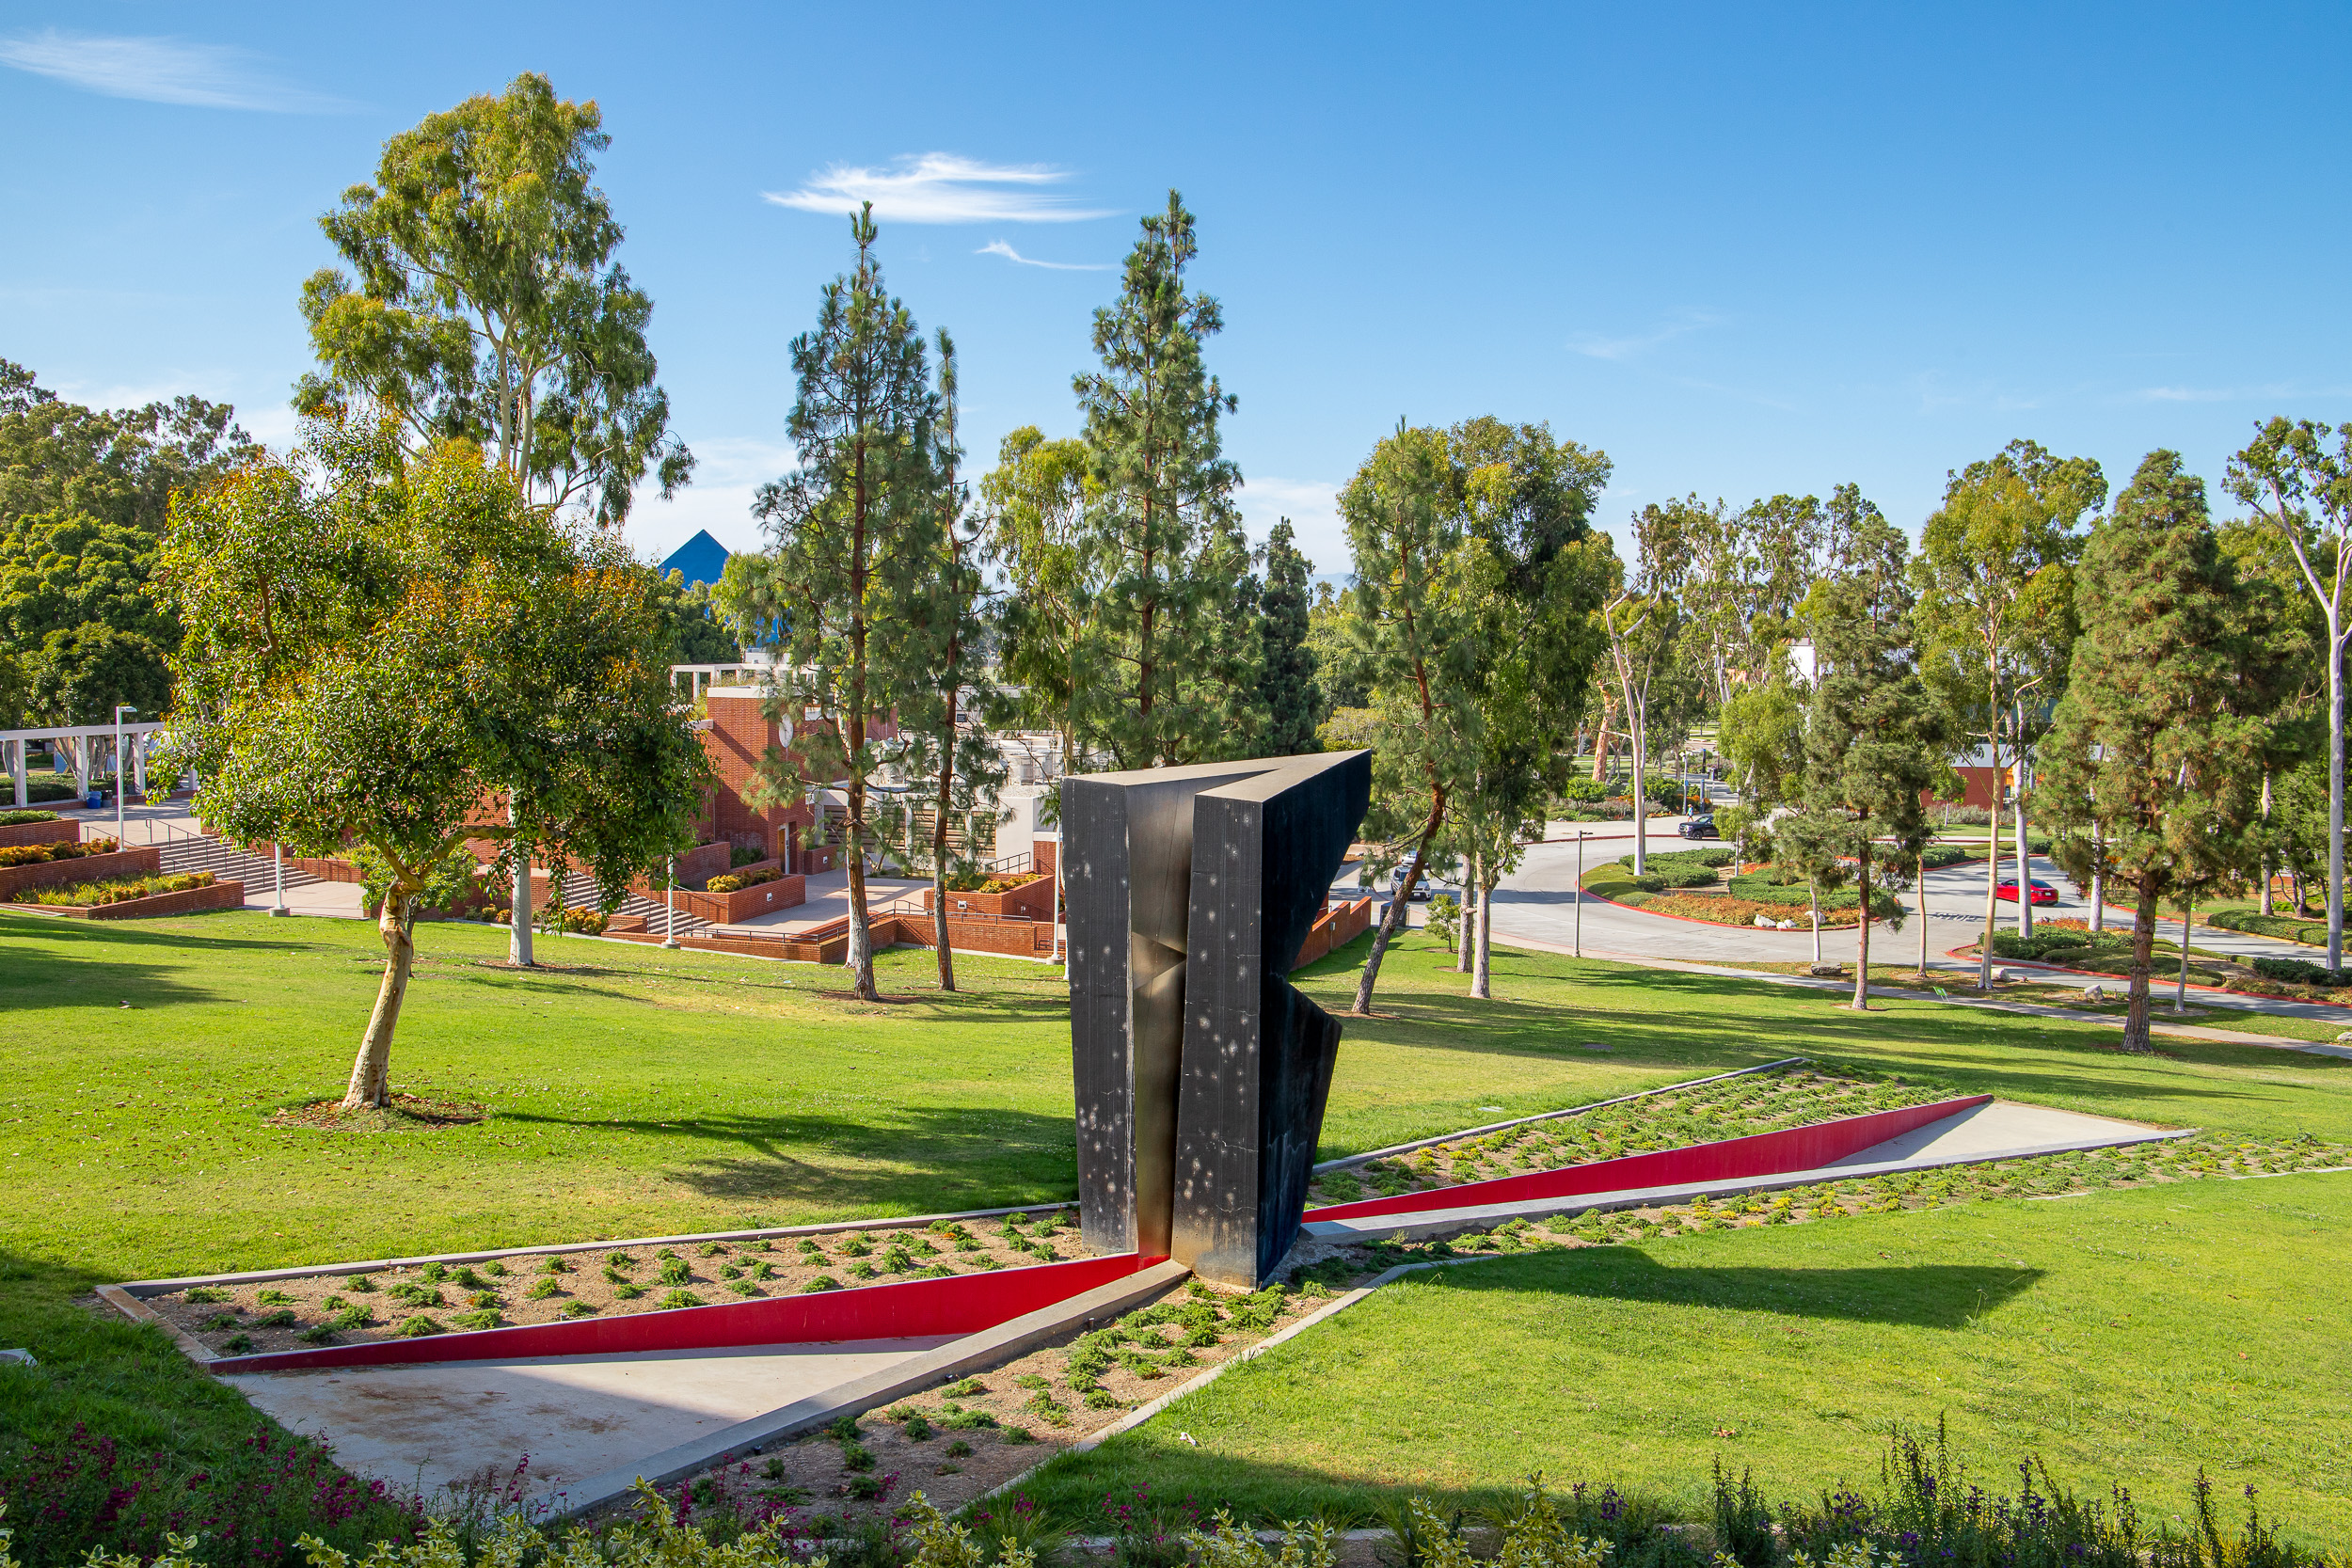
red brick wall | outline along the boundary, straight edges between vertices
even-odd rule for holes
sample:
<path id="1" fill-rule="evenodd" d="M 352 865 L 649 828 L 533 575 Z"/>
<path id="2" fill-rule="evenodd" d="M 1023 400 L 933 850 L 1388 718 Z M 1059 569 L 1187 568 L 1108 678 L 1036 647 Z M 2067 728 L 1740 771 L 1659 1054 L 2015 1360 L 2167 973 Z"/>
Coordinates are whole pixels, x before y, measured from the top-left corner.
<path id="1" fill-rule="evenodd" d="M 765 718 L 763 699 L 712 695 L 707 700 L 708 727 L 698 733 L 716 778 L 706 820 L 710 838 L 731 844 L 739 840 L 760 849 L 764 858 L 781 858 L 780 832 L 795 832 L 813 821 L 813 810 L 803 803 L 762 811 L 753 807 L 748 800 L 760 760 L 776 742 L 777 728 Z"/>
<path id="2" fill-rule="evenodd" d="M 159 851 L 151 847 L 136 847 L 110 853 L 12 867 L 0 867 L 0 898 L 25 889 L 159 874 Z"/>
<path id="3" fill-rule="evenodd" d="M 60 818 L 54 821 L 26 823 L 0 827 L 0 847 L 79 841 L 81 825 L 79 819 Z"/>

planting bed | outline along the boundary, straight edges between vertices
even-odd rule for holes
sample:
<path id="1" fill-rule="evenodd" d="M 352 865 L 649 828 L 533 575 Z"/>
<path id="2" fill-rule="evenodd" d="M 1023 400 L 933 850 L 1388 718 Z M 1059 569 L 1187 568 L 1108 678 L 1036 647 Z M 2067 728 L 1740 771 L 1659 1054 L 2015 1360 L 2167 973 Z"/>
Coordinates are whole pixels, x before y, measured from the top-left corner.
<path id="1" fill-rule="evenodd" d="M 521 1254 L 464 1264 L 431 1263 L 363 1274 L 326 1274 L 230 1286 L 199 1286 L 142 1298 L 144 1304 L 217 1355 L 263 1354 L 592 1317 L 613 1317 L 913 1279 L 980 1273 L 1085 1257 L 1071 1214 L 1057 1212 L 918 1227 L 849 1229 L 749 1240 L 695 1242 L 660 1247 L 599 1247 L 561 1254 Z"/>
<path id="2" fill-rule="evenodd" d="M 1355 1163 L 1319 1174 L 1310 1191 L 1309 1208 L 1583 1164 L 1620 1156 L 1774 1132 L 1869 1113 L 1933 1102 L 1949 1091 L 1905 1083 L 1899 1076 L 1874 1080 L 1803 1065 L 1769 1072 L 1752 1073 L 1456 1139 L 1406 1153 Z"/>
<path id="3" fill-rule="evenodd" d="M 888 1514 L 893 1504 L 918 1488 L 943 1511 L 952 1512 L 1218 1364 L 1228 1362 L 1327 1303 L 1333 1292 L 1319 1281 L 1242 1294 L 1195 1280 L 1181 1285 L 1102 1328 L 1071 1334 L 999 1368 L 947 1384 L 758 1455 L 735 1458 L 683 1483 L 696 1509 L 721 1508 L 749 1522 L 783 1514 L 794 1519 L 794 1530 L 826 1538 L 838 1532 L 824 1521 L 848 1522 Z"/>

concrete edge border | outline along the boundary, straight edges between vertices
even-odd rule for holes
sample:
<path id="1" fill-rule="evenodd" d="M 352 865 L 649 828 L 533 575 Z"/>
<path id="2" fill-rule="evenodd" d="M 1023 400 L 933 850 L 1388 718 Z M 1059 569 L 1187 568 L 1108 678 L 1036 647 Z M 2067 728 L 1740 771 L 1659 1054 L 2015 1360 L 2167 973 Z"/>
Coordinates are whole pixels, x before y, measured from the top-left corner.
<path id="1" fill-rule="evenodd" d="M 123 1286 L 102 1284 L 94 1291 L 98 1298 L 135 1323 L 151 1323 L 158 1327 L 202 1370 L 210 1372 L 215 1357 L 210 1350 L 184 1330 L 143 1304 Z"/>
<path id="2" fill-rule="evenodd" d="M 1380 1148 L 1312 1165 L 1312 1172 L 1318 1175 L 1445 1143 L 1537 1122 L 1580 1115 L 1641 1099 L 1696 1087 L 1741 1076 L 1808 1064 L 1809 1057 L 1792 1056 L 1692 1080 L 1648 1088 L 1592 1103 L 1490 1123 Z"/>
<path id="3" fill-rule="evenodd" d="M 2192 1128 L 1965 1153 L 1934 1158 L 1819 1167 L 1773 1175 L 1677 1184 L 1366 1217 L 1359 1220 L 1310 1221 L 1301 1230 L 1320 1242 L 1359 1242 L 1401 1235 L 1429 1239 L 1486 1227 L 1516 1218 L 1532 1218 L 1678 1202 L 1700 1196 L 1733 1196 L 1888 1175 L 1941 1169 L 2184 1138 L 2200 1131 Z"/>
<path id="4" fill-rule="evenodd" d="M 591 1477 L 563 1494 L 552 1518 L 575 1517 L 628 1495 L 640 1478 L 658 1485 L 683 1479 L 730 1456 L 747 1456 L 779 1440 L 819 1428 L 845 1415 L 856 1415 L 945 1381 L 988 1369 L 1098 1318 L 1114 1317 L 1188 1276 L 1185 1266 L 1168 1261 L 975 1334 L 957 1338 L 895 1367 L 886 1368 L 656 1453 L 633 1465 Z"/>
<path id="5" fill-rule="evenodd" d="M 714 1241 L 755 1240 L 850 1231 L 921 1227 L 941 1221 L 978 1220 L 1010 1214 L 1057 1212 L 1076 1207 L 1073 1202 L 1059 1201 L 957 1212 L 751 1229 L 566 1243 L 253 1271 L 124 1282 L 103 1288 L 133 1298 L 166 1293 L 193 1287 L 262 1283 L 293 1278 L 357 1274 L 431 1263 L 470 1263 L 497 1259 L 561 1255 L 615 1248 L 671 1245 Z"/>
<path id="6" fill-rule="evenodd" d="M 1211 1384 L 1231 1370 L 1250 1360 L 1370 1297 L 1375 1291 L 1407 1274 L 1494 1259 L 1480 1258 L 1395 1264 L 1370 1281 L 1348 1291 L 1226 1361 L 1215 1365 L 1115 1421 L 1043 1459 L 971 1500 L 966 1508 L 1004 1495 L 1027 1482 L 1047 1466 L 1065 1456 L 1090 1451 L 1111 1438 L 1140 1426 L 1182 1400 Z M 1366 1539 L 1387 1534 L 1386 1530 L 1367 1533 Z"/>

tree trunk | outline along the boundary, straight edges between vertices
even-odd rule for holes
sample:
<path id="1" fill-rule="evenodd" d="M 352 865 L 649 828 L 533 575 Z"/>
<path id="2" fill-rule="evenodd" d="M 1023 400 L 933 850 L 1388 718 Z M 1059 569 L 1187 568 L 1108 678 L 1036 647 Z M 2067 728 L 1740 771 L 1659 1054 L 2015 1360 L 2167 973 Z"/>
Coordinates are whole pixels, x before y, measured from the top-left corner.
<path id="1" fill-rule="evenodd" d="M 1637 877 L 1645 874 L 1646 847 L 1645 750 L 1645 713 L 1637 710 L 1632 703 L 1629 702 L 1628 715 L 1632 771 L 1632 795 L 1635 847 L 1633 871 Z"/>
<path id="2" fill-rule="evenodd" d="M 2092 906 L 2090 922 L 2090 931 L 2094 937 L 2104 932 L 2104 911 L 2105 894 L 2104 872 L 2104 830 L 2100 822 L 2093 820 L 2093 850 L 2092 872 L 2090 893 Z"/>
<path id="3" fill-rule="evenodd" d="M 1993 753 L 1994 767 L 1994 805 L 1988 814 L 1987 880 L 1979 965 L 1979 990 L 1989 991 L 1993 989 L 1992 974 L 1994 965 L 1997 912 L 1996 892 L 2000 863 L 1999 843 L 2001 823 L 2000 784 L 1996 751 Z"/>
<path id="4" fill-rule="evenodd" d="M 2344 772 L 2345 760 L 2344 701 L 2342 687 L 2344 643 L 2331 612 L 2329 647 L 2335 656 L 2328 659 L 2329 723 L 2328 917 L 2328 966 L 2331 971 L 2343 967 L 2344 895 Z"/>
<path id="5" fill-rule="evenodd" d="M 2132 956 L 2127 984 L 2128 1004 L 2122 1050 L 2144 1054 L 2152 1051 L 2149 1023 L 2152 957 L 2158 910 L 2158 893 L 2153 879 L 2142 877 L 2138 886 L 2139 895 L 2136 911 Z"/>
<path id="6" fill-rule="evenodd" d="M 515 847 L 510 929 L 510 962 L 518 967 L 534 967 L 532 934 L 534 916 L 532 889 L 530 846 L 517 841 Z M 510 805 L 510 824 L 515 820 Z"/>
<path id="7" fill-rule="evenodd" d="M 1445 800 L 1443 788 L 1433 789 L 1433 804 L 1409 865 L 1405 882 L 1396 891 L 1377 930 L 1350 1011 L 1353 1016 L 1369 1017 L 1379 969 L 1395 932 L 1403 926 L 1411 895 L 1420 882 L 1428 847 L 1442 823 Z"/>
<path id="8" fill-rule="evenodd" d="M 389 1063 L 397 1020 L 413 962 L 413 934 L 407 912 L 413 891 L 398 883 L 388 889 L 379 918 L 379 934 L 389 957 L 380 983 L 379 993 L 357 1055 L 342 1110 L 389 1106 Z"/>
<path id="9" fill-rule="evenodd" d="M 1812 930 L 1812 961 L 1816 966 L 1823 962 L 1821 941 L 1821 924 L 1818 882 L 1809 880 L 1809 897 Z"/>
<path id="10" fill-rule="evenodd" d="M 1857 916 L 1858 950 L 1854 995 L 1851 1005 L 1854 1010 L 1868 1010 L 1868 970 L 1871 914 L 1870 900 L 1870 842 L 1866 826 L 1858 857 Z"/>
<path id="11" fill-rule="evenodd" d="M 862 1000 L 880 1001 L 874 972 L 874 960 L 863 853 L 863 780 L 852 772 L 849 806 L 844 819 L 850 910 L 848 948 L 844 965 L 851 971 L 853 993 Z"/>
<path id="12" fill-rule="evenodd" d="M 1923 853 L 1916 866 L 1918 880 L 1916 900 L 1920 932 L 1918 975 L 1919 982 L 1925 984 L 1929 978 L 1929 963 L 1930 952 L 1928 912 L 1926 898 L 1926 882 L 1927 869 Z"/>
<path id="13" fill-rule="evenodd" d="M 2175 999 L 2173 1010 L 2178 1015 L 2185 1013 L 2185 991 L 2189 963 L 2190 938 L 2193 927 L 2193 895 L 2185 894 L 2183 907 L 2183 933 Z"/>
<path id="14" fill-rule="evenodd" d="M 1473 999 L 1491 999 L 1491 927 L 1490 922 L 1492 885 L 1483 882 L 1480 886 L 1475 927 L 1476 950 L 1471 992 Z"/>
<path id="15" fill-rule="evenodd" d="M 2018 899 L 2017 932 L 2022 937 L 2029 937 L 2032 933 L 2030 856 L 2026 812 L 2022 786 L 2014 793 L 2015 863 L 2017 867 Z M 2021 753 L 2018 765 L 2022 772 L 2025 762 Z"/>
<path id="16" fill-rule="evenodd" d="M 1471 927 L 1479 893 L 1477 858 L 1473 855 L 1466 858 L 1466 876 L 1457 911 L 1456 973 L 1470 974 L 1473 968 Z M 1473 984 L 1472 995 L 1478 994 Z"/>
<path id="17" fill-rule="evenodd" d="M 947 803 L 951 787 L 955 739 L 953 726 L 954 701 L 951 694 L 949 705 L 949 723 L 944 741 L 932 843 L 935 934 L 938 953 L 939 982 L 942 990 L 951 992 L 956 990 L 947 915 L 946 863 L 947 857 Z"/>

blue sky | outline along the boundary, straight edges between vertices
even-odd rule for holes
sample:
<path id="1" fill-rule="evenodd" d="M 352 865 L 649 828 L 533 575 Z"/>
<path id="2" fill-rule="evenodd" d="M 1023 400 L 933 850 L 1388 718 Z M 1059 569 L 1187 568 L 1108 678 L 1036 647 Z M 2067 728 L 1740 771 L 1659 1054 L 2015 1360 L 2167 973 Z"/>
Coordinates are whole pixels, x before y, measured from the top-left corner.
<path id="1" fill-rule="evenodd" d="M 967 441 L 977 463 L 1017 424 L 1076 430 L 1070 383 L 1138 218 L 1178 186 L 1200 223 L 1200 285 L 1222 299 L 1229 326 L 1209 356 L 1241 406 L 1228 432 L 1254 534 L 1288 513 L 1323 570 L 1346 566 L 1329 496 L 1396 420 L 1536 419 L 1615 459 L 1603 521 L 1683 491 L 1739 500 L 1853 481 L 1906 527 L 1933 508 L 1947 472 L 2020 435 L 2100 460 L 2119 485 L 2149 448 L 2176 446 L 2211 480 L 2263 415 L 2352 418 L 2344 182 L 2352 15 L 2342 8 L 1263 8 L 407 6 L 382 8 L 10 3 L 0 7 L 0 101 L 12 154 L 0 168 L 0 351 L 81 400 L 119 403 L 187 389 L 232 401 L 258 435 L 289 437 L 286 391 L 309 361 L 295 292 L 331 256 L 314 220 L 373 168 L 384 137 L 528 69 L 602 106 L 612 139 L 599 176 L 629 234 L 621 258 L 658 302 L 651 332 L 680 432 L 705 462 L 690 493 L 640 503 L 630 535 L 653 555 L 705 526 L 732 546 L 753 543 L 749 488 L 787 466 L 787 344 L 850 252 L 830 196 L 875 190 L 887 275 L 926 327 L 947 325 L 962 349 Z"/>

